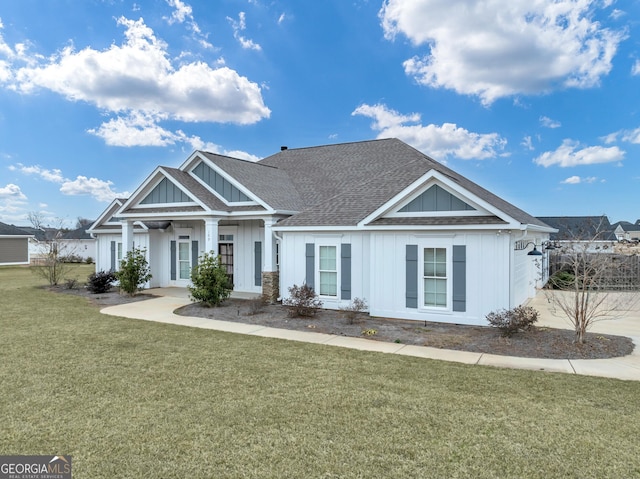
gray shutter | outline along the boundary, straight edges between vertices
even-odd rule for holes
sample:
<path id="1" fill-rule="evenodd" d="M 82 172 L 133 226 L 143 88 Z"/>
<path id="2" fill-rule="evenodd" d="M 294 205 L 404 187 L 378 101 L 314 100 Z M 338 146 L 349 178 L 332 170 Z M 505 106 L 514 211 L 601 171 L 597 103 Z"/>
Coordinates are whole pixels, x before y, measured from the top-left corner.
<path id="1" fill-rule="evenodd" d="M 197 266 L 198 262 L 199 248 L 198 242 L 199 241 L 195 240 L 191 242 L 192 250 L 191 254 L 192 264 L 192 268 L 196 266 Z"/>
<path id="2" fill-rule="evenodd" d="M 170 274 L 171 280 L 176 280 L 176 241 L 171 241 L 170 244 Z"/>
<path id="3" fill-rule="evenodd" d="M 116 269 L 116 241 L 111 241 L 110 246 L 110 269 L 113 271 L 117 270 Z"/>
<path id="4" fill-rule="evenodd" d="M 306 268 L 305 283 L 312 288 L 314 288 L 315 268 L 315 257 L 314 259 L 315 251 L 315 243 L 306 243 Z"/>
<path id="5" fill-rule="evenodd" d="M 466 246 L 462 245 L 453 245 L 453 302 L 453 311 L 460 312 L 466 312 Z"/>
<path id="6" fill-rule="evenodd" d="M 418 245 L 406 245 L 406 308 L 418 308 Z"/>
<path id="7" fill-rule="evenodd" d="M 254 249 L 255 253 L 254 258 L 254 274 L 255 286 L 262 286 L 261 276 L 262 260 L 262 242 L 257 240 L 254 244 Z"/>
<path id="8" fill-rule="evenodd" d="M 346 300 L 351 300 L 351 244 L 341 244 L 341 299 Z"/>

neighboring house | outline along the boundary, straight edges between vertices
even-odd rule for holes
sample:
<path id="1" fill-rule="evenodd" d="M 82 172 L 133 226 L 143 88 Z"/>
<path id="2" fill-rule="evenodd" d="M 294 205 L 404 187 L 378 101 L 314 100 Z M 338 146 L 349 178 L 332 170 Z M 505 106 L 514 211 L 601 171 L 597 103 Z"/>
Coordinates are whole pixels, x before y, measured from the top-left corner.
<path id="1" fill-rule="evenodd" d="M 550 241 L 560 249 L 574 245 L 581 245 L 585 247 L 587 252 L 604 252 L 613 253 L 618 239 L 614 231 L 615 227 L 610 222 L 607 216 L 603 215 L 601 216 L 573 216 L 551 217 L 538 217 L 539 220 L 558 230 L 557 232 L 550 235 Z"/>
<path id="2" fill-rule="evenodd" d="M 614 233 L 618 240 L 621 241 L 625 240 L 628 241 L 636 241 L 640 240 L 640 224 L 636 223 L 636 224 L 624 221 L 619 222 L 614 224 L 615 228 Z"/>
<path id="3" fill-rule="evenodd" d="M 97 239 L 97 270 L 115 269 L 124 253 L 135 246 L 145 249 L 153 277 L 148 286 L 188 286 L 192 267 L 204 252 L 216 252 L 227 269 L 235 291 L 262 294 L 272 299 L 288 296 L 288 287 L 308 283 L 320 296 L 326 308 L 338 309 L 357 297 L 365 299 L 373 316 L 486 325 L 485 315 L 495 309 L 517 307 L 535 294 L 535 285 L 547 275 L 539 268 L 546 263 L 529 254 L 556 230 L 397 139 L 388 139 L 296 149 L 286 149 L 256 163 L 196 150 L 179 168 L 159 166 L 127 199 L 115 199 L 88 231 Z"/>
<path id="4" fill-rule="evenodd" d="M 95 261 L 96 253 L 96 240 L 87 232 L 91 225 L 92 224 L 88 224 L 62 234 L 57 241 L 60 246 L 60 250 L 64 256 L 74 256 L 78 259 L 85 261 L 90 258 Z"/>
<path id="5" fill-rule="evenodd" d="M 29 233 L 12 225 L 8 225 L 0 222 L 0 265 L 16 265 L 29 264 L 30 260 L 28 243 L 31 236 Z"/>
<path id="6" fill-rule="evenodd" d="M 31 236 L 29 240 L 29 254 L 32 261 L 37 261 L 47 255 L 49 250 L 49 245 L 57 240 L 61 234 L 58 229 L 46 227 L 40 228 L 35 228 L 31 226 L 18 226 L 18 228 L 30 234 Z"/>

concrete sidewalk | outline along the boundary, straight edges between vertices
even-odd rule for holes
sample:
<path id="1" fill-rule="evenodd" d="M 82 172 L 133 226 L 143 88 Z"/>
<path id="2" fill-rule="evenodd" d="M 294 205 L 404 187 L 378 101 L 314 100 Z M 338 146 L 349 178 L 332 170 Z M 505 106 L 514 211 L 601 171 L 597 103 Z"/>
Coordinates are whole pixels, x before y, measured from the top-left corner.
<path id="1" fill-rule="evenodd" d="M 103 308 L 100 313 L 117 316 L 250 335 L 328 345 L 363 350 L 396 354 L 477 365 L 558 372 L 614 378 L 626 380 L 640 380 L 640 312 L 630 312 L 620 319 L 604 321 L 595 324 L 591 331 L 606 334 L 624 335 L 632 338 L 636 347 L 631 355 L 614 359 L 564 360 L 525 358 L 495 355 L 384 342 L 360 338 L 274 328 L 257 325 L 223 321 L 204 318 L 180 316 L 173 313 L 175 309 L 190 303 L 186 289 L 180 288 L 156 288 L 148 292 L 161 297 L 147 300 Z M 542 292 L 528 304 L 540 312 L 539 326 L 571 329 L 567 321 L 553 314 Z"/>

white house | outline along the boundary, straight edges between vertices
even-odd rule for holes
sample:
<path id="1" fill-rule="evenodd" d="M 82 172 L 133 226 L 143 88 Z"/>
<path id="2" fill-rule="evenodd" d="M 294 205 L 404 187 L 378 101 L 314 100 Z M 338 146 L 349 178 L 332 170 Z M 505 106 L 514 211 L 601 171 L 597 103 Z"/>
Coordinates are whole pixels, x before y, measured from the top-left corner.
<path id="1" fill-rule="evenodd" d="M 145 248 L 153 277 L 149 286 L 188 286 L 191 268 L 203 252 L 216 252 L 228 269 L 235 291 L 262 294 L 272 298 L 288 296 L 288 287 L 305 282 L 314 287 L 327 308 L 341 308 L 357 297 L 367 300 L 370 315 L 410 319 L 485 325 L 484 315 L 494 310 L 518 306 L 534 295 L 536 285 L 546 278 L 545 261 L 529 254 L 549 238 L 554 229 L 399 140 L 388 139 L 296 149 L 286 149 L 255 163 L 196 150 L 179 168 L 158 166 L 128 199 L 114 200 L 88 231 L 97 238 L 97 270 L 115 269 L 124 253 L 135 246 Z"/>

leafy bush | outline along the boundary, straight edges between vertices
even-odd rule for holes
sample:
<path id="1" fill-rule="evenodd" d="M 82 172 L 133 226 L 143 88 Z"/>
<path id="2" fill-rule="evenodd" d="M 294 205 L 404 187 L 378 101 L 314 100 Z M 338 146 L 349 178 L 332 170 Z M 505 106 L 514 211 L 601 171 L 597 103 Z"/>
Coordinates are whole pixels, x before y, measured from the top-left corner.
<path id="1" fill-rule="evenodd" d="M 364 312 L 367 308 L 366 300 L 356 297 L 351 301 L 349 305 L 339 309 L 342 313 L 347 319 L 348 324 L 354 324 L 358 316 L 358 313 Z"/>
<path id="2" fill-rule="evenodd" d="M 115 274 L 111 271 L 100 271 L 89 275 L 87 282 L 86 287 L 90 292 L 96 294 L 100 294 L 108 292 L 111 288 L 113 284 L 116 280 Z"/>
<path id="3" fill-rule="evenodd" d="M 305 284 L 298 286 L 294 284 L 294 286 L 288 288 L 289 294 L 289 298 L 284 299 L 282 303 L 288 308 L 288 316 L 293 317 L 305 316 L 306 317 L 315 315 L 317 311 L 323 304 L 313 289 L 313 288 Z"/>
<path id="4" fill-rule="evenodd" d="M 94 261 L 92 257 L 87 257 L 85 261 L 86 264 L 93 264 Z"/>
<path id="5" fill-rule="evenodd" d="M 549 286 L 553 289 L 566 289 L 574 285 L 575 281 L 575 275 L 569 272 L 565 271 L 559 271 L 550 277 L 548 282 Z"/>
<path id="6" fill-rule="evenodd" d="M 145 255 L 146 250 L 138 248 L 132 250 L 127 252 L 125 258 L 121 261 L 119 271 L 115 273 L 117 279 L 120 285 L 120 289 L 132 297 L 138 291 L 142 290 L 145 283 L 149 281 L 152 277 Z"/>
<path id="7" fill-rule="evenodd" d="M 519 306 L 510 310 L 501 310 L 497 312 L 492 312 L 487 315 L 486 318 L 490 325 L 501 330 L 503 336 L 509 337 L 519 331 L 524 331 L 529 330 L 538 319 L 538 311 L 531 307 Z"/>
<path id="8" fill-rule="evenodd" d="M 63 256 L 59 256 L 59 260 L 64 263 L 80 263 L 84 262 L 84 259 L 79 255 L 71 253 Z"/>
<path id="9" fill-rule="evenodd" d="M 206 307 L 217 306 L 223 301 L 229 297 L 233 288 L 229 281 L 226 271 L 226 267 L 220 263 L 219 257 L 212 253 L 205 253 L 200 257 L 196 266 L 192 268 L 191 275 L 191 281 L 192 285 L 188 286 L 192 301 L 202 302 Z"/>

